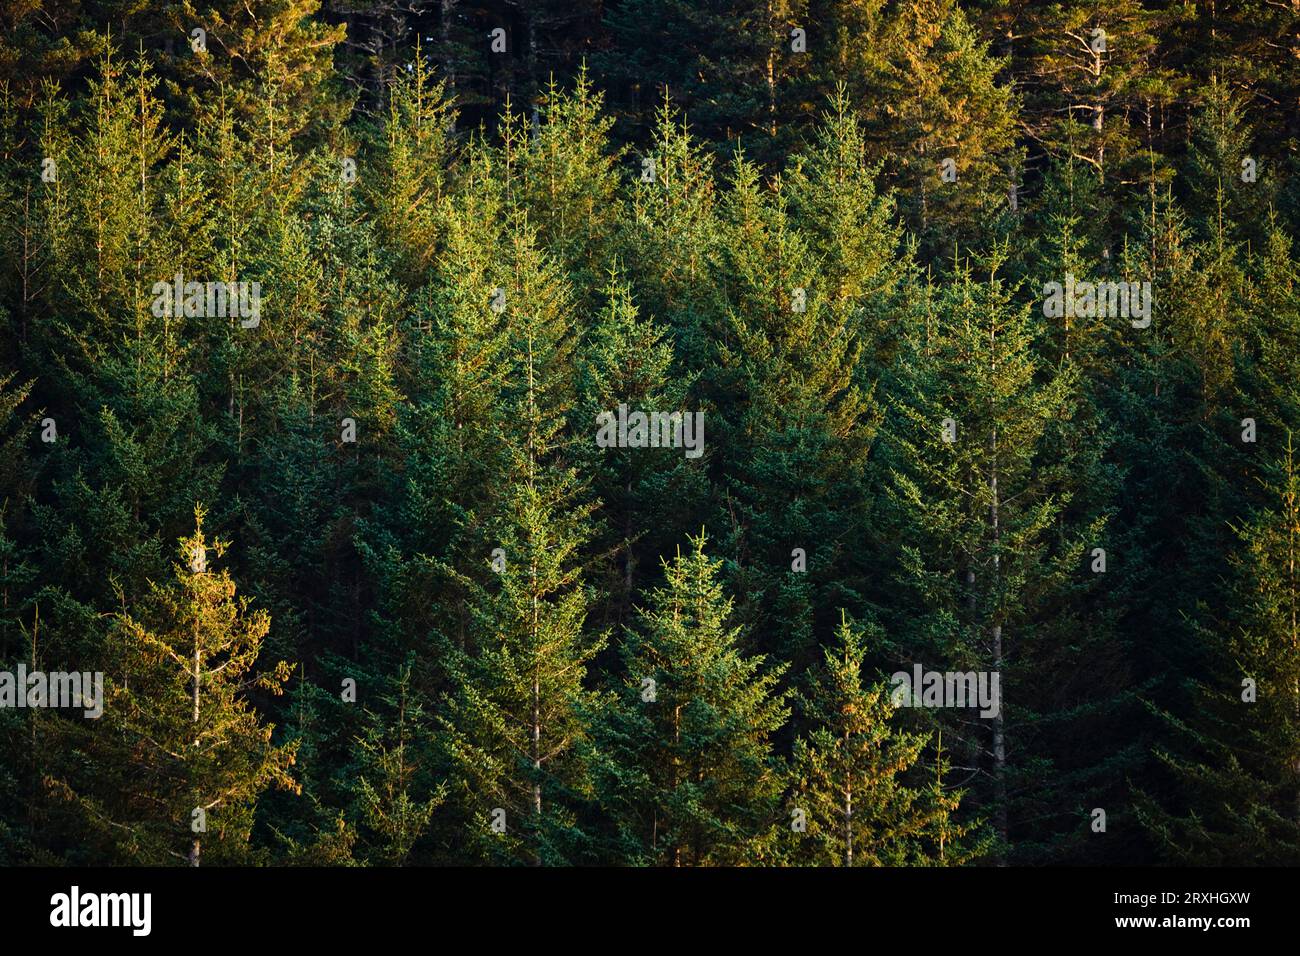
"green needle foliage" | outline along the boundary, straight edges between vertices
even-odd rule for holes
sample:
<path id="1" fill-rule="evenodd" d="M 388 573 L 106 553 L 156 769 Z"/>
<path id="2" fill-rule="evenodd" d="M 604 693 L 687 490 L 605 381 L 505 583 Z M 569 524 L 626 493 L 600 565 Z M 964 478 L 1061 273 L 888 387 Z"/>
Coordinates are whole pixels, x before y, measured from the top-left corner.
<path id="1" fill-rule="evenodd" d="M 1300 82 L 1296 4 L 977 0 L 456 0 L 419 4 L 382 0 L 68 0 L 0 9 L 0 864 L 859 866 L 1294 863 L 1300 854 L 1292 549 L 1297 488 L 1288 435 L 1300 432 Z M 17 675 L 103 680 L 102 702 L 33 698 Z M 916 667 L 952 680 L 918 706 L 898 707 L 885 679 Z M 998 691 L 994 710 L 946 695 L 967 678 Z M 1118 308 L 1130 288 L 1142 315 Z"/>
<path id="2" fill-rule="evenodd" d="M 788 717 L 787 694 L 775 686 L 784 668 L 766 667 L 764 657 L 742 655 L 739 629 L 729 623 L 733 607 L 718 578 L 720 562 L 707 557 L 703 535 L 690 539 L 690 550 L 664 566 L 665 585 L 652 591 L 621 646 L 626 685 L 605 732 L 604 746 L 610 754 L 605 787 L 616 810 L 618 847 L 639 864 L 679 866 L 732 865 L 770 861 L 775 851 L 781 782 L 770 739 Z"/>
<path id="3" fill-rule="evenodd" d="M 803 710 L 815 730 L 795 742 L 791 763 L 793 790 L 789 803 L 801 814 L 805 829 L 794 834 L 792 858 L 804 866 L 853 866 L 960 865 L 978 854 L 965 838 L 969 828 L 952 819 L 962 794 L 944 788 L 945 765 L 939 752 L 932 780 L 911 780 L 929 740 L 926 735 L 906 732 L 892 725 L 894 708 L 889 687 L 882 683 L 871 686 L 863 672 L 868 633 L 843 616 L 833 644 L 824 649 L 824 663 L 813 671 Z"/>

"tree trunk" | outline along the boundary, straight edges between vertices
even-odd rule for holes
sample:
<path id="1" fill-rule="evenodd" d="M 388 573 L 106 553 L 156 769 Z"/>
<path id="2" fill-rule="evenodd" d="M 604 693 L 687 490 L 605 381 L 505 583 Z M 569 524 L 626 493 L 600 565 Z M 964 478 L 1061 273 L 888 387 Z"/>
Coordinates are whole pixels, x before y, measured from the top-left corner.
<path id="1" fill-rule="evenodd" d="M 449 100 L 454 101 L 456 96 L 456 79 L 455 64 L 451 54 L 451 26 L 456 0 L 441 0 L 440 26 L 441 53 L 439 61 L 446 84 L 446 92 Z M 449 116 L 452 133 L 455 129 L 455 112 Z"/>
<path id="2" fill-rule="evenodd" d="M 845 805 L 845 867 L 852 867 L 853 863 L 853 800 L 852 771 L 850 767 L 846 782 Z M 843 738 L 846 762 L 848 762 L 849 734 L 846 728 Z"/>
<path id="3" fill-rule="evenodd" d="M 997 431 L 995 427 L 992 434 L 992 458 L 990 480 L 990 515 L 993 537 L 993 584 L 996 603 L 994 608 L 995 622 L 992 627 L 992 654 L 994 671 L 1000 674 L 1003 660 L 1003 644 L 1000 600 L 997 596 L 1000 583 L 1000 545 Z M 996 827 L 1005 846 L 1008 838 L 1008 818 L 1006 784 L 1006 765 L 1003 709 L 1001 705 L 1001 680 L 999 680 L 999 697 L 992 725 Z M 1005 865 L 1005 860 L 1000 860 L 1000 865 Z"/>

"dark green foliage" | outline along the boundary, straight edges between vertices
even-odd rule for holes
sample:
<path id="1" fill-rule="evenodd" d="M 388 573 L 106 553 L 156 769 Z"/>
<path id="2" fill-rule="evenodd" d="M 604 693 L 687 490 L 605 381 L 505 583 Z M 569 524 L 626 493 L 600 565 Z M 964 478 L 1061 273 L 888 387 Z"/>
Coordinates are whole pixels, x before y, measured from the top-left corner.
<path id="1" fill-rule="evenodd" d="M 959 865 L 975 855 L 966 837 L 967 829 L 950 818 L 959 805 L 961 793 L 946 793 L 943 784 L 944 763 L 939 753 L 933 779 L 907 784 L 927 740 L 924 735 L 901 732 L 891 726 L 894 710 L 889 689 L 883 684 L 871 686 L 862 671 L 867 648 L 863 630 L 844 618 L 836 633 L 836 643 L 825 648 L 823 664 L 812 671 L 812 682 L 804 707 L 815 730 L 795 743 L 792 759 L 793 789 L 789 803 L 805 816 L 806 829 L 792 837 L 794 860 L 805 865 L 860 866 Z"/>
<path id="2" fill-rule="evenodd" d="M 984 0 L 582 0 L 23 2 L 0 15 L 0 864 L 185 863 L 280 864 L 946 865 L 1296 862 L 1294 472 L 1288 436 L 1300 430 L 1300 92 L 1294 5 Z M 105 673 L 105 715 L 9 704 L 4 680 L 18 669 Z M 914 665 L 1001 681 L 996 715 L 944 700 L 899 709 L 886 680 Z M 1045 308 L 1052 283 L 1150 283 L 1150 319 Z M 610 442 L 602 423 L 621 408 L 669 420 L 663 443 Z M 207 283 L 257 283 L 257 317 L 208 307 Z M 192 567 L 196 507 L 229 548 Z M 162 307 L 159 286 L 200 283 L 189 314 Z M 668 416 L 702 416 L 702 448 L 677 443 Z"/>
<path id="3" fill-rule="evenodd" d="M 772 862 L 776 849 L 781 779 L 769 739 L 788 717 L 787 696 L 775 688 L 783 668 L 766 667 L 764 658 L 741 655 L 738 630 L 729 623 L 732 607 L 718 580 L 718 563 L 704 554 L 705 537 L 691 539 L 691 550 L 665 566 L 665 585 L 652 591 L 622 645 L 624 687 L 603 732 L 601 744 L 607 754 L 602 789 L 616 819 L 616 852 L 632 864 L 690 866 Z"/>

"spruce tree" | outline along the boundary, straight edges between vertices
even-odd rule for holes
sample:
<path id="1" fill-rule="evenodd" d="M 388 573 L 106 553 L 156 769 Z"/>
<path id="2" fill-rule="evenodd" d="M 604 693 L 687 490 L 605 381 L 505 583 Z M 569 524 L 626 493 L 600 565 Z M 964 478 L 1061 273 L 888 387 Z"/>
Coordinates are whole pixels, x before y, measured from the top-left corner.
<path id="1" fill-rule="evenodd" d="M 810 662 L 818 611 L 825 615 L 832 606 L 854 606 L 860 597 L 851 569 L 866 516 L 863 489 L 866 458 L 879 413 L 866 385 L 856 375 L 864 346 L 854 311 L 832 306 L 824 274 L 808 240 L 789 214 L 787 197 L 780 185 L 765 190 L 753 165 L 738 158 L 731 190 L 727 197 L 714 269 L 721 322 L 712 332 L 715 352 L 705 383 L 710 406 L 716 409 L 716 449 L 708 453 L 716 484 L 715 504 L 718 525 L 725 528 L 724 547 L 735 568 L 732 584 L 742 596 L 741 615 L 763 647 L 800 667 Z"/>
<path id="2" fill-rule="evenodd" d="M 508 251 L 510 269 L 502 289 L 508 344 L 503 355 L 507 371 L 497 411 L 506 458 L 504 472 L 488 477 L 493 486 L 484 537 L 491 547 L 455 569 L 467 597 L 468 618 L 463 646 L 454 635 L 443 634 L 440 649 L 449 685 L 442 717 L 443 743 L 453 769 L 452 791 L 469 829 L 466 836 L 488 860 L 550 864 L 578 860 L 589 851 L 585 834 L 576 826 L 572 807 L 590 788 L 587 764 L 588 713 L 600 700 L 583 682 L 588 664 L 603 642 L 584 627 L 591 595 L 584 581 L 582 549 L 591 536 L 591 504 L 585 485 L 572 466 L 564 432 L 573 401 L 573 328 L 567 289 L 523 222 L 511 224 Z"/>
<path id="3" fill-rule="evenodd" d="M 162 63 L 173 79 L 173 93 L 194 118 L 205 117 L 217 94 L 229 98 L 229 108 L 256 133 L 260 148 L 271 156 L 295 138 L 318 139 L 344 116 L 346 101 L 330 72 L 334 48 L 344 37 L 344 28 L 319 18 L 320 0 L 183 0 L 167 7 L 163 20 L 167 44 Z"/>
<path id="4" fill-rule="evenodd" d="M 367 728 L 357 740 L 360 765 L 356 772 L 356 792 L 362 831 L 375 862 L 400 866 L 408 861 L 415 846 L 428 830 L 432 816 L 447 794 L 445 784 L 427 781 L 430 748 L 424 711 L 413 691 L 410 667 L 399 670 L 390 695 L 381 701 L 392 714 L 386 717 L 367 711 Z"/>
<path id="5" fill-rule="evenodd" d="M 1296 756 L 1300 739 L 1300 588 L 1296 557 L 1300 554 L 1300 475 L 1289 432 L 1285 449 L 1267 486 L 1271 503 L 1238 530 L 1239 549 L 1232 557 L 1231 597 L 1225 619 L 1202 618 L 1201 636 L 1213 644 L 1213 676 L 1199 681 L 1197 714 L 1187 720 L 1162 710 L 1170 730 L 1169 745 L 1158 748 L 1157 756 L 1177 782 L 1177 797 L 1163 805 L 1149 796 L 1139 805 L 1139 814 L 1163 856 L 1173 861 L 1206 865 L 1295 864 L 1300 858 L 1300 764 Z"/>
<path id="6" fill-rule="evenodd" d="M 690 551 L 664 563 L 665 585 L 652 590 L 633 627 L 626 628 L 622 646 L 623 688 L 601 729 L 601 800 L 615 819 L 614 845 L 619 858 L 639 864 L 678 866 L 731 865 L 772 861 L 777 853 L 782 777 L 770 740 L 789 716 L 788 695 L 776 687 L 785 665 L 769 665 L 765 657 L 742 655 L 739 629 L 731 625 L 732 601 L 725 596 L 719 579 L 720 563 L 705 555 L 703 534 L 690 540 Z"/>
<path id="7" fill-rule="evenodd" d="M 866 133 L 855 112 L 846 86 L 841 85 L 827 102 L 825 111 L 806 149 L 792 160 L 787 182 L 790 215 L 805 236 L 818 263 L 824 298 L 833 314 L 864 341 L 864 353 L 859 376 L 864 388 L 874 383 L 896 337 L 894 314 L 901 304 L 897 298 L 908 267 L 895 198 L 878 187 L 883 164 L 869 161 Z"/>
<path id="8" fill-rule="evenodd" d="M 340 160 L 340 176 L 345 175 L 345 160 L 351 158 L 361 178 L 361 187 L 370 202 L 379 238 L 385 248 L 399 260 L 400 267 L 393 270 L 409 287 L 419 287 L 440 246 L 438 210 L 452 179 L 448 169 L 455 153 L 451 135 L 456 115 L 448 97 L 445 81 L 435 81 L 429 62 L 417 54 L 406 70 L 399 73 L 388 91 L 388 103 L 372 166 L 357 165 L 355 156 Z"/>
<path id="9" fill-rule="evenodd" d="M 542 246 L 565 268 L 580 303 L 593 308 L 603 285 L 617 223 L 622 217 L 618 170 L 623 151 L 609 147 L 609 138 L 613 120 L 602 114 L 603 96 L 592 87 L 585 66 L 578 72 L 572 92 L 561 89 L 553 78 L 545 88 L 543 109 L 538 123 L 518 157 L 520 183 L 510 192 L 519 209 L 526 209 Z M 515 133 L 513 124 L 504 131 L 508 135 Z"/>
<path id="10" fill-rule="evenodd" d="M 1189 215 L 1199 237 L 1211 241 L 1227 221 L 1240 234 L 1229 237 L 1259 239 L 1266 224 L 1274 177 L 1268 163 L 1253 154 L 1253 130 L 1245 118 L 1241 99 L 1216 78 L 1212 78 L 1203 94 L 1205 102 L 1194 118 L 1186 157 L 1187 177 L 1182 184 L 1187 191 Z"/>
<path id="11" fill-rule="evenodd" d="M 272 742 L 273 727 L 264 723 L 251 703 L 250 691 L 280 692 L 290 672 L 286 662 L 262 672 L 255 667 L 271 621 L 265 611 L 252 611 L 247 598 L 238 598 L 230 572 L 211 567 L 226 553 L 227 542 L 209 539 L 203 529 L 204 509 L 196 506 L 194 532 L 181 540 L 171 582 L 152 585 L 148 598 L 118 615 L 114 623 L 102 717 L 62 743 L 88 755 L 91 764 L 53 783 L 59 793 L 74 803 L 89 829 L 117 861 L 146 865 L 254 862 L 259 854 L 250 842 L 258 799 L 270 787 L 297 789 L 289 770 L 295 749 Z"/>
<path id="12" fill-rule="evenodd" d="M 884 163 L 889 183 L 901 187 L 901 208 L 923 243 L 924 250 L 946 261 L 955 242 L 968 246 L 985 240 L 998 217 L 1008 212 L 1008 194 L 1018 179 L 1021 160 L 1014 139 L 1019 107 L 1009 85 L 999 77 L 1006 64 L 994 57 L 954 0 L 900 5 L 884 24 L 877 41 L 886 59 L 871 76 L 860 102 L 867 106 L 866 128 L 871 132 L 874 158 Z"/>
<path id="13" fill-rule="evenodd" d="M 998 277 L 996 259 L 982 282 L 963 269 L 955 281 L 941 289 L 917 327 L 890 383 L 894 399 L 886 418 L 886 454 L 891 477 L 882 516 L 897 551 L 890 615 L 889 667 L 899 670 L 918 663 L 933 671 L 977 671 L 999 679 L 998 703 L 989 714 L 952 708 L 938 716 L 957 758 L 981 769 L 972 795 L 975 808 L 993 824 L 1004 852 L 1012 838 L 1038 853 L 1037 843 L 1076 834 L 1083 788 L 1106 786 L 1108 777 L 1062 774 L 1057 791 L 1047 768 L 1054 757 L 1076 760 L 1079 730 L 1068 731 L 1072 719 L 1088 723 L 1111 697 L 1118 663 L 1105 627 L 1079 620 L 1080 599 L 1101 577 L 1090 578 L 1089 556 L 1101 529 L 1095 520 L 1065 521 L 1074 491 L 1073 462 L 1054 459 L 1056 422 L 1070 419 L 1078 376 L 1069 366 L 1050 376 L 1041 372 L 1033 348 L 1033 320 Z M 1061 673 L 1077 673 L 1086 660 L 1088 673 L 1107 677 L 1083 683 L 1060 678 Z"/>
<path id="14" fill-rule="evenodd" d="M 703 518 L 709 492 L 704 462 L 687 458 L 681 448 L 601 448 L 592 439 L 603 414 L 617 415 L 620 404 L 633 413 L 691 414 L 689 392 L 696 376 L 683 373 L 665 329 L 652 319 L 641 317 L 629 287 L 618 272 L 611 271 L 606 289 L 607 303 L 585 336 L 578 357 L 577 449 L 583 472 L 591 476 L 594 491 L 601 503 L 602 530 L 592 549 L 611 558 L 606 567 L 609 614 L 615 623 L 624 624 L 636 595 L 656 569 L 657 558 L 673 540 L 680 537 L 691 518 Z"/>
<path id="15" fill-rule="evenodd" d="M 792 858 L 803 865 L 855 866 L 958 865 L 970 859 L 966 827 L 954 819 L 962 794 L 944 789 L 945 765 L 939 752 L 930 780 L 917 778 L 926 771 L 920 759 L 929 741 L 927 736 L 896 729 L 889 687 L 881 682 L 872 687 L 863 671 L 869 632 L 843 615 L 832 645 L 824 648 L 824 661 L 812 674 L 811 687 L 803 697 L 803 709 L 815 729 L 795 742 L 791 763 L 793 789 L 788 803 L 802 814 L 805 828 L 792 836 Z"/>
<path id="16" fill-rule="evenodd" d="M 715 182 L 713 155 L 687 125 L 686 118 L 665 95 L 655 112 L 651 142 L 637 159 L 627 214 L 621 225 L 621 259 L 638 294 L 638 305 L 670 327 L 675 352 L 687 367 L 700 371 L 708 360 L 710 322 L 715 321 L 712 298 L 702 293 L 711 276 L 709 262 L 716 243 L 718 191 Z"/>

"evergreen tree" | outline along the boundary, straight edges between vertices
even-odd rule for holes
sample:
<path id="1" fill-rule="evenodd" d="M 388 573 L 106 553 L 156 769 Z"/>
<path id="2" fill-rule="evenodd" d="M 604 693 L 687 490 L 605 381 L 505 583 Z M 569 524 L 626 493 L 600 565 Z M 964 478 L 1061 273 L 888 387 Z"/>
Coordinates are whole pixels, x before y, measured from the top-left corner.
<path id="1" fill-rule="evenodd" d="M 259 145 L 270 160 L 294 138 L 319 138 L 343 117 L 347 108 L 329 68 L 334 48 L 343 38 L 345 29 L 319 19 L 320 0 L 183 0 L 167 7 L 160 27 L 165 31 L 165 69 L 175 77 L 173 91 L 195 118 L 205 117 L 218 93 L 237 117 L 258 134 Z"/>
<path id="2" fill-rule="evenodd" d="M 511 197 L 519 210 L 526 210 L 543 246 L 564 268 L 581 303 L 593 307 L 603 282 L 617 225 L 622 216 L 617 169 L 622 151 L 610 149 L 608 139 L 613 120 L 601 115 L 604 97 L 592 88 L 585 66 L 578 73 L 572 93 L 561 90 L 552 78 L 546 89 L 544 107 L 540 119 L 516 158 L 512 155 L 517 126 L 509 121 L 505 128 L 507 174 L 513 176 L 513 166 L 518 163 L 519 186 L 511 181 Z"/>
<path id="3" fill-rule="evenodd" d="M 888 686 L 866 684 L 863 672 L 867 633 L 843 616 L 833 645 L 824 649 L 824 664 L 816 669 L 803 706 L 816 729 L 796 741 L 792 758 L 793 791 L 790 804 L 803 814 L 806 831 L 794 834 L 794 858 L 803 865 L 859 866 L 904 865 L 958 865 L 970 858 L 970 850 L 963 845 L 968 828 L 953 820 L 962 794 L 944 790 L 942 753 L 937 754 L 933 780 L 910 784 L 928 740 L 925 735 L 899 731 L 891 726 L 893 707 Z"/>
<path id="4" fill-rule="evenodd" d="M 664 97 L 655 113 L 652 141 L 639 160 L 639 169 L 633 180 L 629 208 L 620 229 L 622 257 L 642 308 L 669 326 L 675 352 L 687 367 L 700 371 L 708 361 L 709 323 L 716 320 L 711 299 L 700 291 L 710 281 L 709 261 L 717 241 L 717 196 L 713 159 L 703 143 L 691 133 L 682 114 Z"/>
<path id="5" fill-rule="evenodd" d="M 1172 860 L 1207 865 L 1247 865 L 1293 863 L 1300 858 L 1300 765 L 1296 758 L 1300 721 L 1300 631 L 1297 624 L 1300 595 L 1297 556 L 1300 545 L 1300 482 L 1289 432 L 1286 450 L 1268 487 L 1272 503 L 1238 531 L 1241 550 L 1233 555 L 1232 599 L 1226 620 L 1204 622 L 1202 637 L 1215 643 L 1215 678 L 1200 681 L 1198 717 L 1184 721 L 1164 710 L 1176 747 L 1160 747 L 1156 754 L 1178 782 L 1178 800 L 1164 808 L 1149 797 L 1140 806 L 1140 819 L 1151 831 L 1161 852 Z"/>
<path id="6" fill-rule="evenodd" d="M 866 132 L 856 115 L 844 84 L 835 91 L 806 150 L 793 159 L 787 182 L 791 218 L 797 222 L 817 260 L 825 301 L 837 320 L 855 331 L 864 343 L 860 379 L 864 387 L 874 383 L 896 337 L 893 317 L 903 305 L 898 299 L 908 265 L 894 198 L 877 187 L 881 164 L 868 162 Z"/>
<path id="7" fill-rule="evenodd" d="M 376 862 L 398 866 L 409 859 L 413 848 L 428 828 L 433 814 L 445 797 L 445 785 L 440 784 L 430 787 L 426 800 L 413 795 L 419 787 L 429 787 L 423 779 L 422 754 L 428 754 L 429 743 L 425 737 L 423 708 L 412 696 L 410 668 L 405 668 L 398 675 L 392 692 L 397 696 L 385 698 L 383 703 L 393 711 L 390 720 L 367 712 L 368 726 L 359 741 L 361 767 L 358 773 L 356 787 L 365 831 L 374 835 Z"/>
<path id="8" fill-rule="evenodd" d="M 775 687 L 785 666 L 768 666 L 763 656 L 742 656 L 738 629 L 728 624 L 733 606 L 718 580 L 720 563 L 706 556 L 704 535 L 691 539 L 691 552 L 664 563 L 665 585 L 650 592 L 648 606 L 638 611 L 636 626 L 628 628 L 622 647 L 624 683 L 619 702 L 602 725 L 601 795 L 615 820 L 615 849 L 620 859 L 651 865 L 692 866 L 771 862 L 776 851 L 781 775 L 769 740 L 789 716 L 788 696 Z"/>
<path id="9" fill-rule="evenodd" d="M 54 782 L 59 792 L 74 803 L 104 848 L 120 861 L 149 865 L 180 861 L 196 867 L 204 859 L 219 863 L 252 862 L 259 857 L 250 840 L 258 797 L 269 787 L 297 788 L 289 772 L 295 748 L 272 743 L 273 728 L 263 723 L 251 705 L 250 690 L 279 693 L 290 671 L 285 662 L 261 673 L 254 668 L 271 622 L 265 612 L 252 612 L 247 599 L 239 598 L 228 570 L 214 571 L 208 563 L 225 555 L 227 542 L 208 539 L 203 529 L 204 509 L 195 507 L 195 532 L 181 540 L 172 583 L 153 585 L 148 600 L 116 617 L 111 668 L 105 690 L 102 720 L 61 743 L 91 756 L 93 769 Z"/>
<path id="10" fill-rule="evenodd" d="M 1191 219 L 1200 238 L 1212 239 L 1224 225 L 1225 219 L 1248 237 L 1258 239 L 1265 224 L 1273 180 L 1269 169 L 1258 170 L 1258 160 L 1252 156 L 1252 130 L 1244 119 L 1239 99 L 1215 78 L 1205 92 L 1205 104 L 1195 117 L 1186 159 L 1188 174 L 1186 185 Z"/>
<path id="11" fill-rule="evenodd" d="M 1300 298 L 1297 294 L 1300 276 L 1293 250 L 1293 241 L 1282 229 L 1276 216 L 1269 216 L 1265 246 L 1256 257 L 1251 269 L 1255 280 L 1244 287 L 1243 311 L 1254 319 L 1249 323 L 1247 345 L 1243 350 L 1241 384 L 1243 407 L 1255 409 L 1274 420 L 1274 434 L 1280 435 L 1283 430 L 1300 430 L 1300 399 L 1294 387 L 1300 369 L 1295 368 L 1300 351 L 1297 336 L 1300 332 Z"/>
<path id="12" fill-rule="evenodd" d="M 963 763 L 980 768 L 974 806 L 992 821 L 1005 854 L 1008 840 L 1030 847 L 1077 831 L 1082 793 L 1110 782 L 1092 762 L 1052 778 L 1051 754 L 1076 761 L 1080 731 L 1110 699 L 1118 665 L 1105 627 L 1079 620 L 1080 596 L 1092 588 L 1087 555 L 1100 535 L 1102 522 L 1063 522 L 1074 491 L 1073 462 L 1052 459 L 1054 423 L 1071 417 L 1078 374 L 1068 366 L 1047 377 L 1036 366 L 1029 309 L 1014 305 L 992 262 L 987 281 L 977 282 L 967 270 L 938 294 L 921 327 L 914 329 L 890 387 L 895 398 L 886 419 L 888 463 L 892 476 L 884 516 L 896 547 L 890 665 L 920 663 L 931 671 L 974 670 L 999 679 L 998 705 L 967 717 L 958 708 L 944 712 L 943 725 Z M 1085 668 L 1090 679 L 1082 684 L 1062 677 Z"/>
<path id="13" fill-rule="evenodd" d="M 393 270 L 408 287 L 417 288 L 425 280 L 425 273 L 439 249 L 439 210 L 451 176 L 448 168 L 454 159 L 454 147 L 451 137 L 456 115 L 447 95 L 445 81 L 434 81 L 432 68 L 419 54 L 389 87 L 387 109 L 372 169 L 360 168 L 363 178 L 362 187 L 372 208 L 377 232 L 383 247 L 399 259 L 400 267 Z M 340 176 L 345 176 L 345 166 L 340 161 Z"/>
<path id="14" fill-rule="evenodd" d="M 508 455 L 503 473 L 488 478 L 498 487 L 488 508 L 487 540 L 493 549 L 457 572 L 468 595 L 468 619 L 465 645 L 444 634 L 440 646 L 450 686 L 442 719 L 446 750 L 454 770 L 453 788 L 474 840 L 487 858 L 539 865 L 578 860 L 588 851 L 586 837 L 574 824 L 571 802 L 589 789 L 586 751 L 588 712 L 600 699 L 583 685 L 587 664 L 603 642 L 583 629 L 591 594 L 583 579 L 581 550 L 590 537 L 591 505 L 584 484 L 570 464 L 563 431 L 573 402 L 573 331 L 567 290 L 536 246 L 530 229 L 515 222 L 509 235 L 511 272 L 503 289 L 508 344 L 504 357 L 508 370 L 500 403 L 500 435 Z"/>
<path id="15" fill-rule="evenodd" d="M 193 809 L 211 803 L 203 862 L 374 865 L 502 862 L 682 864 L 846 862 L 845 782 L 859 765 L 874 785 L 854 791 L 853 863 L 974 861 L 988 847 L 962 827 L 989 820 L 994 860 L 1022 863 L 1279 862 L 1295 855 L 1285 602 L 1289 472 L 1280 441 L 1300 427 L 1295 231 L 1300 225 L 1296 9 L 1286 3 L 1030 3 L 1025 0 L 703 0 L 699 2 L 296 0 L 61 0 L 0 10 L 0 667 L 107 673 L 110 693 L 101 721 L 56 708 L 0 708 L 0 862 L 21 864 L 162 863 L 190 857 Z M 955 709 L 890 711 L 868 675 L 916 664 L 1000 676 L 998 715 Z M 704 449 L 601 447 L 599 417 L 618 408 L 705 416 Z M 155 288 L 181 281 L 260 283 L 259 322 L 163 310 Z M 1044 309 L 1050 284 L 1151 283 L 1149 322 Z M 172 567 L 174 541 L 193 538 L 195 500 L 238 542 L 219 574 Z M 698 528 L 718 552 L 658 561 Z M 201 642 L 199 748 L 193 747 L 193 642 Z M 786 720 L 787 688 L 808 688 L 809 704 Z M 970 775 L 954 809 L 946 761 Z M 296 682 L 253 662 L 297 660 Z M 1239 702 L 1238 677 L 1256 679 L 1258 703 Z M 837 632 L 836 610 L 873 626 Z M 1108 810 L 1110 833 L 1088 826 L 1094 808 Z"/>
<path id="16" fill-rule="evenodd" d="M 1191 13 L 1188 6 L 1149 7 L 1133 0 L 1103 2 L 1092 1 L 1067 4 L 1054 3 L 1022 10 L 1016 22 L 1007 27 L 1013 49 L 1012 74 L 1025 90 L 1026 126 L 1037 143 L 1051 155 L 1090 165 L 1112 190 L 1135 182 L 1152 191 L 1169 178 L 1161 116 L 1183 92 L 1189 81 L 1166 64 L 1158 40 Z"/>
<path id="17" fill-rule="evenodd" d="M 1020 160 L 1013 138 L 1018 119 L 1018 106 L 1008 85 L 998 79 L 1005 64 L 990 55 L 987 42 L 980 39 L 954 0 L 901 5 L 883 25 L 877 41 L 886 58 L 868 75 L 860 102 L 881 104 L 868 112 L 867 129 L 872 131 L 873 157 L 883 163 L 890 183 L 904 188 L 901 207 L 928 250 L 942 260 L 950 257 L 954 241 L 967 246 L 987 236 L 997 217 L 1008 211 L 1008 194 L 1018 179 Z"/>
<path id="18" fill-rule="evenodd" d="M 577 445 L 584 472 L 592 476 L 593 490 L 602 503 L 602 528 L 594 550 L 611 558 L 603 591 L 610 596 L 609 616 L 618 624 L 624 623 L 647 574 L 654 574 L 656 560 L 672 539 L 680 537 L 691 517 L 702 517 L 708 494 L 707 475 L 701 461 L 689 459 L 680 448 L 601 448 L 592 439 L 602 415 L 616 414 L 621 404 L 631 413 L 691 414 L 688 395 L 695 377 L 682 374 L 665 330 L 649 318 L 641 318 L 628 286 L 617 272 L 611 272 L 606 290 L 608 302 L 585 337 L 579 358 Z"/>
<path id="19" fill-rule="evenodd" d="M 755 167 L 738 158 L 731 192 L 727 196 L 715 269 L 723 324 L 712 330 L 716 357 L 707 374 L 710 404 L 718 409 L 717 446 L 723 450 L 709 457 L 718 488 L 715 503 L 718 524 L 726 528 L 725 547 L 736 568 L 733 586 L 743 597 L 741 613 L 747 625 L 769 642 L 761 646 L 799 667 L 809 664 L 817 609 L 854 605 L 859 599 L 852 574 L 844 569 L 855 560 L 852 550 L 865 521 L 862 487 L 866 457 L 878 415 L 871 398 L 855 374 L 863 349 L 854 313 L 832 307 L 821 267 L 804 234 L 792 221 L 783 189 L 763 190 Z"/>

